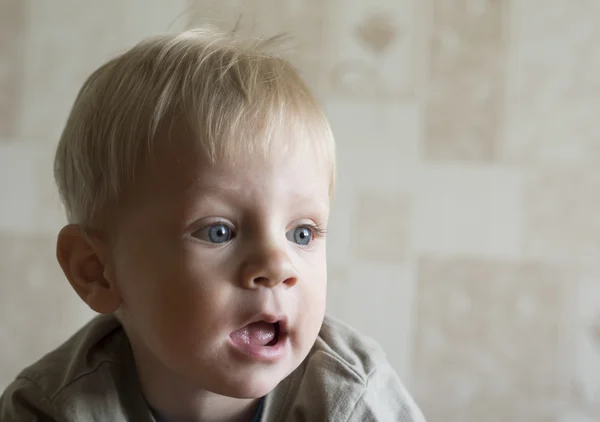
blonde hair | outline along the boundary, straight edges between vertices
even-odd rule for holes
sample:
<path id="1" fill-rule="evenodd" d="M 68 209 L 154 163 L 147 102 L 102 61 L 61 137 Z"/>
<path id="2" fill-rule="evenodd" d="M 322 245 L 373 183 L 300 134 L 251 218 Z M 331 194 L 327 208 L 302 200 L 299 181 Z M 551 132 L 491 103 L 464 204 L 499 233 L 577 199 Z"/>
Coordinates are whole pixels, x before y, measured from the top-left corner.
<path id="1" fill-rule="evenodd" d="M 152 158 L 158 140 L 176 142 L 156 135 L 160 127 L 182 117 L 194 134 L 194 140 L 212 163 L 252 154 L 266 154 L 274 148 L 292 150 L 308 148 L 331 169 L 330 194 L 333 188 L 335 168 L 335 149 L 333 136 L 323 111 L 295 70 L 284 58 L 266 51 L 277 43 L 278 39 L 242 39 L 207 27 L 176 34 L 149 38 L 97 69 L 85 82 L 76 99 L 57 147 L 54 165 L 55 178 L 63 201 L 69 222 L 92 227 L 105 225 L 108 214 L 118 206 L 125 191 L 133 186 L 141 164 Z M 294 136 L 277 136 L 283 131 Z"/>

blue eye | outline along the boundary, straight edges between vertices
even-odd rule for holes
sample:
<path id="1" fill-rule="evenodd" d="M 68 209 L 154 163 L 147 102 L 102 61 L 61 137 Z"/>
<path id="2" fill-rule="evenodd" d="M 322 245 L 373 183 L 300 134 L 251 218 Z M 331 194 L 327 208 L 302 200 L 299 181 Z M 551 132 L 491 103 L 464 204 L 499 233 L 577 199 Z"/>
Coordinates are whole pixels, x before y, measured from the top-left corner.
<path id="1" fill-rule="evenodd" d="M 306 246 L 310 244 L 313 238 L 313 234 L 312 230 L 308 227 L 304 226 L 299 226 L 301 227 L 297 227 L 286 234 L 286 237 L 291 241 L 297 244 L 302 246 Z"/>
<path id="2" fill-rule="evenodd" d="M 210 242 L 215 243 L 222 243 L 227 241 L 231 239 L 232 235 L 230 228 L 224 224 L 215 224 L 210 226 L 208 230 L 208 237 Z"/>
<path id="3" fill-rule="evenodd" d="M 201 240 L 217 244 L 224 243 L 230 240 L 234 237 L 231 228 L 227 225 L 223 223 L 217 223 L 201 229 L 195 232 L 193 236 Z"/>

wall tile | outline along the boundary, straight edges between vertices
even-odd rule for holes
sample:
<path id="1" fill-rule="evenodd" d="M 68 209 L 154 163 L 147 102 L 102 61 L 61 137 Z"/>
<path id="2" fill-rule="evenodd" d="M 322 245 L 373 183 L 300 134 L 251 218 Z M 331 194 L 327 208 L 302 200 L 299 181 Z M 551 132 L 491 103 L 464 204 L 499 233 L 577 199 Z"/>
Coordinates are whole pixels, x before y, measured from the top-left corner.
<path id="1" fill-rule="evenodd" d="M 350 264 L 342 264 L 328 263 L 328 283 L 327 306 L 327 312 L 337 316 L 346 311 L 346 288 L 350 281 L 350 277 L 353 271 Z"/>
<path id="2" fill-rule="evenodd" d="M 57 140 L 59 136 L 77 92 L 89 73 L 123 46 L 121 38 L 125 24 L 123 10 L 123 2 L 113 0 L 103 3 L 86 3 L 72 0 L 62 2 L 61 7 L 56 7 L 50 2 L 31 2 L 28 11 L 29 23 L 24 52 L 25 70 L 22 75 L 24 86 L 18 136 L 21 139 L 48 139 Z M 106 32 L 106 22 L 110 22 L 114 30 Z"/>
<path id="3" fill-rule="evenodd" d="M 563 340 L 565 347 L 565 360 L 569 366 L 571 380 L 569 393 L 563 402 L 564 408 L 562 421 L 589 421 L 596 420 L 600 414 L 600 277 L 594 272 L 573 271 L 575 277 L 573 285 L 568 296 L 572 299 L 573 305 L 567 327 L 567 334 Z"/>
<path id="4" fill-rule="evenodd" d="M 7 232 L 20 233 L 41 233 L 56 234 L 61 227 L 66 223 L 66 218 L 53 177 L 53 157 L 54 149 L 52 144 L 41 144 L 36 142 L 0 144 L 0 196 L 3 201 L 0 211 L 0 230 Z"/>
<path id="5" fill-rule="evenodd" d="M 338 264 L 342 266 L 346 265 L 352 259 L 353 237 L 353 222 L 355 218 L 355 193 L 347 189 L 340 189 L 338 187 L 332 203 L 330 216 L 327 227 L 327 259 L 330 264 Z"/>
<path id="6" fill-rule="evenodd" d="M 326 110 L 337 142 L 338 168 L 338 183 L 340 191 L 353 192 L 367 191 L 375 187 L 381 190 L 396 190 L 411 191 L 415 189 L 415 172 L 419 166 L 420 144 L 420 115 L 416 104 L 410 103 L 381 104 L 376 102 L 344 101 L 332 99 L 326 103 Z"/>
<path id="7" fill-rule="evenodd" d="M 24 63 L 23 58 L 24 44 L 23 40 L 28 29 L 27 24 L 27 2 L 23 0 L 3 0 L 0 4 L 0 89 L 0 97 L 0 142 L 5 142 L 15 136 L 17 129 L 17 120 L 22 93 L 23 84 L 22 75 L 24 71 Z"/>
<path id="8" fill-rule="evenodd" d="M 518 257 L 522 254 L 521 224 L 521 178 L 518 172 L 505 169 L 479 165 L 429 165 L 421 167 L 417 180 L 418 188 L 413 196 L 415 200 L 412 224 L 414 247 L 418 252 L 454 255 Z"/>
<path id="9" fill-rule="evenodd" d="M 501 133 L 503 100 L 505 94 L 504 65 L 506 54 L 505 18 L 508 2 L 504 0 L 493 1 L 481 0 L 434 0 L 432 32 L 431 36 L 429 80 L 425 116 L 424 152 L 427 159 L 438 160 L 481 161 L 488 162 L 494 159 L 497 140 Z"/>
<path id="10" fill-rule="evenodd" d="M 524 219 L 523 226 L 524 252 L 529 257 L 568 264 L 595 268 L 600 254 L 600 221 L 597 217 L 600 213 L 600 174 L 594 169 L 575 169 L 563 166 L 544 170 L 532 171 L 526 181 L 523 196 L 523 211 Z"/>
<path id="11" fill-rule="evenodd" d="M 408 244 L 409 221 L 411 194 L 418 187 L 415 182 L 419 155 L 419 115 L 417 107 L 410 103 L 382 104 L 370 102 L 333 100 L 326 102 L 326 108 L 337 143 L 338 162 L 336 189 L 329 229 L 330 237 L 329 258 L 335 262 L 347 262 L 364 253 L 363 260 L 387 261 L 401 259 Z M 379 255 L 384 246 L 397 241 L 392 248 Z M 391 235 L 385 232 L 388 222 L 395 234 Z M 390 217 L 383 222 L 380 218 L 383 212 Z M 364 236 L 372 238 L 372 242 L 363 243 Z M 374 232 L 371 226 L 380 228 Z M 399 234 L 403 239 L 394 239 Z M 375 239 L 381 235 L 381 240 Z"/>
<path id="12" fill-rule="evenodd" d="M 501 145 L 501 157 L 508 162 L 529 165 L 542 163 L 547 164 L 598 164 L 600 160 L 600 124 L 596 113 L 600 106 L 600 51 L 597 46 L 600 35 L 597 19 L 600 14 L 600 3 L 593 0 L 582 0 L 570 3 L 557 0 L 546 1 L 543 8 L 534 0 L 513 2 L 511 17 L 511 59 L 508 63 L 509 81 L 506 109 L 508 114 L 506 132 Z"/>
<path id="13" fill-rule="evenodd" d="M 467 258 L 442 260 L 425 256 L 419 261 L 418 288 L 418 312 L 413 363 L 416 395 L 426 415 L 432 420 L 457 421 L 556 421 L 553 404 L 563 393 L 563 374 L 558 363 L 560 355 L 560 327 L 565 309 L 564 292 L 569 281 L 555 268 L 541 264 L 482 260 Z"/>
<path id="14" fill-rule="evenodd" d="M 413 0 L 403 0 L 392 2 L 385 0 L 368 1 L 350 5 L 339 1 L 335 3 L 335 18 L 331 22 L 331 47 L 330 68 L 328 72 L 328 89 L 332 97 L 387 102 L 415 96 L 418 56 L 422 48 L 423 40 L 420 23 L 421 2 Z"/>
<path id="15" fill-rule="evenodd" d="M 410 199 L 406 194 L 394 192 L 378 192 L 372 190 L 368 192 L 362 192 L 358 195 L 355 207 L 355 218 L 352 225 L 348 228 L 352 235 L 354 255 L 353 260 L 367 261 L 371 263 L 394 264 L 400 264 L 406 260 L 410 239 L 409 240 L 411 210 Z"/>
<path id="16" fill-rule="evenodd" d="M 0 288 L 0 342 L 0 385 L 0 391 L 16 376 L 19 371 L 56 347 L 92 316 L 91 312 L 76 295 L 65 278 L 55 258 L 55 236 L 45 235 L 14 235 L 0 232 L 0 273 L 2 277 Z"/>
<path id="17" fill-rule="evenodd" d="M 55 235 L 65 220 L 52 177 L 52 158 L 56 142 L 80 84 L 99 64 L 148 35 L 179 30 L 206 21 L 232 27 L 242 12 L 242 33 L 270 35 L 287 31 L 292 40 L 282 46 L 324 105 L 338 142 L 338 185 L 328 231 L 329 311 L 378 341 L 431 421 L 542 421 L 579 422 L 600 420 L 600 277 L 599 177 L 596 170 L 600 155 L 598 119 L 600 52 L 595 46 L 600 38 L 600 3 L 594 0 L 563 2 L 464 0 L 377 0 L 370 2 L 275 0 L 116 0 L 95 4 L 71 0 L 47 2 L 0 0 L 0 345 L 11 345 L 0 350 L 0 390 L 20 369 L 62 341 L 91 315 L 66 282 L 54 258 Z"/>
<path id="18" fill-rule="evenodd" d="M 25 46 L 25 70 L 22 75 L 24 87 L 18 135 L 19 139 L 46 139 L 57 140 L 61 132 L 78 90 L 90 73 L 103 63 L 147 36 L 168 31 L 170 25 L 184 9 L 182 0 L 170 2 L 171 14 L 165 12 L 165 3 L 160 7 L 148 7 L 148 3 L 114 0 L 99 3 L 74 0 L 62 0 L 59 8 L 52 2 L 31 2 L 28 12 L 28 29 Z M 107 30 L 108 21 L 111 29 Z"/>

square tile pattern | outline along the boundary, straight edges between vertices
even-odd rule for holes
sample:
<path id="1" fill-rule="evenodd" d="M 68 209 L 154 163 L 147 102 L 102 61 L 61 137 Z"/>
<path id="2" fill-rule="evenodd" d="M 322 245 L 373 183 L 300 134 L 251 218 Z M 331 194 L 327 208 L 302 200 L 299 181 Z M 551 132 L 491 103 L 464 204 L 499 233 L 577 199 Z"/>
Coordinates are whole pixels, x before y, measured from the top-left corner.
<path id="1" fill-rule="evenodd" d="M 338 142 L 338 174 L 328 239 L 329 278 L 328 309 L 379 342 L 430 421 L 582 422 L 600 420 L 600 191 L 600 119 L 596 117 L 600 99 L 599 3 L 595 0 L 562 1 L 452 0 L 379 0 L 367 2 L 276 0 L 110 0 L 105 2 L 4 0 L 0 4 L 0 295 L 0 390 L 24 367 L 61 342 L 92 315 L 68 285 L 54 258 L 54 238 L 65 220 L 52 179 L 52 155 L 76 93 L 89 73 L 104 61 L 151 34 L 170 32 L 208 22 L 230 29 L 241 16 L 241 31 L 248 35 L 290 34 L 283 48 L 323 104 Z"/>

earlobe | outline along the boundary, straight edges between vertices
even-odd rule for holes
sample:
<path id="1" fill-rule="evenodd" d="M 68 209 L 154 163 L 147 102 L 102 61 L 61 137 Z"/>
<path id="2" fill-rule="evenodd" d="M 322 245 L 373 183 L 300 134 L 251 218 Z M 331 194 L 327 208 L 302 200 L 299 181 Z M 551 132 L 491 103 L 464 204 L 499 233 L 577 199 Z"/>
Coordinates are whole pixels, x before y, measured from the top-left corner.
<path id="1" fill-rule="evenodd" d="M 111 313 L 116 311 L 122 302 L 114 278 L 109 278 L 109 271 L 107 259 L 107 245 L 101 240 L 96 238 L 85 232 L 81 225 L 71 224 L 66 226 L 60 231 L 57 241 L 57 259 L 71 285 L 84 302 L 93 310 L 100 313 Z"/>

